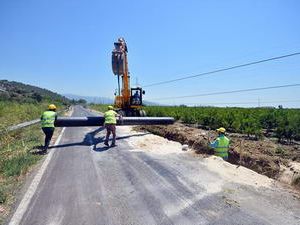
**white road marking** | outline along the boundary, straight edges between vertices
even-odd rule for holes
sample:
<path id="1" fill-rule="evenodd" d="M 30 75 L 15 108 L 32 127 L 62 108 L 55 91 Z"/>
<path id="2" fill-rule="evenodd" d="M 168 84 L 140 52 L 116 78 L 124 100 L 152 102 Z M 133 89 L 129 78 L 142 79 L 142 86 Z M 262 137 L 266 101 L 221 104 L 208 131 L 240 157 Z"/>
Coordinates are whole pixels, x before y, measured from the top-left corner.
<path id="1" fill-rule="evenodd" d="M 50 161 L 53 156 L 55 148 L 50 151 L 42 165 L 38 172 L 35 176 L 32 182 L 24 196 L 17 209 L 11 219 L 9 223 L 9 225 L 19 225 L 27 209 L 32 198 L 35 193 L 43 175 Z M 54 145 L 58 145 L 60 141 L 65 130 L 65 127 L 64 127 Z"/>

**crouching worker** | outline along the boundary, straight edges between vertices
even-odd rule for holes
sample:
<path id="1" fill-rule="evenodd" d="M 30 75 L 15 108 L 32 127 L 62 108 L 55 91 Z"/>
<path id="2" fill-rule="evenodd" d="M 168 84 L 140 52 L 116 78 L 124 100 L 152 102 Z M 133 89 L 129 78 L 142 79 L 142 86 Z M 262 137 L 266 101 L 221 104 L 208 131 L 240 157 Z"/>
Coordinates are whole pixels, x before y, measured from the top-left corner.
<path id="1" fill-rule="evenodd" d="M 111 145 L 111 147 L 114 147 L 116 142 L 116 122 L 117 124 L 116 116 L 119 116 L 121 119 L 121 117 L 118 113 L 113 110 L 113 106 L 108 106 L 108 112 L 107 110 L 104 114 L 105 121 L 104 124 L 107 132 L 106 134 L 106 138 L 104 144 L 107 146 L 109 146 L 109 142 L 108 144 L 110 134 L 112 133 L 113 137 Z"/>
<path id="2" fill-rule="evenodd" d="M 228 159 L 228 154 L 229 144 L 230 140 L 225 136 L 225 133 L 226 129 L 222 127 L 215 130 L 218 132 L 218 136 L 215 141 L 214 141 L 210 143 L 210 147 L 214 148 L 214 153 L 215 155 L 220 157 L 227 161 Z"/>
<path id="3" fill-rule="evenodd" d="M 43 149 L 42 153 L 47 153 L 47 150 L 49 146 L 50 142 L 54 132 L 55 126 L 54 124 L 56 119 L 57 119 L 56 107 L 53 103 L 48 106 L 48 110 L 43 113 L 41 117 L 41 123 L 42 129 L 45 135 L 45 140 Z"/>

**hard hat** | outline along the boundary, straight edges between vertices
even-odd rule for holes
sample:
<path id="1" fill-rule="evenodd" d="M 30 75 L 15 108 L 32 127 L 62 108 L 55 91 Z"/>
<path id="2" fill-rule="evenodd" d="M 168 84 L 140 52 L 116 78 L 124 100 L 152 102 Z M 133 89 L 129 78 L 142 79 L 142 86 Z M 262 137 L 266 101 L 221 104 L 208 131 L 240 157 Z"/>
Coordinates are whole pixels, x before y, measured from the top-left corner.
<path id="1" fill-rule="evenodd" d="M 56 110 L 56 106 L 54 104 L 50 104 L 48 107 L 49 110 Z"/>
<path id="2" fill-rule="evenodd" d="M 113 110 L 114 109 L 113 106 L 109 105 L 111 106 L 108 106 L 109 111 L 110 110 Z"/>
<path id="3" fill-rule="evenodd" d="M 223 127 L 221 127 L 217 129 L 218 132 L 225 133 L 226 129 Z"/>

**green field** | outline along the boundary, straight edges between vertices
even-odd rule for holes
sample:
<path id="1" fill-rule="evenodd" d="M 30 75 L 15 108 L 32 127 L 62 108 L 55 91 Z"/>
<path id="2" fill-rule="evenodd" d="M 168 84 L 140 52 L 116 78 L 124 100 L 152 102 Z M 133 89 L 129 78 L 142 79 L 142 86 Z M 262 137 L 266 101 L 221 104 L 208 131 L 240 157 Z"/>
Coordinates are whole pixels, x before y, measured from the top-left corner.
<path id="1" fill-rule="evenodd" d="M 106 104 L 90 104 L 88 107 L 92 109 L 96 110 L 100 112 L 104 112 L 107 111 L 107 107 L 110 105 Z"/>
<path id="2" fill-rule="evenodd" d="M 262 138 L 264 135 L 276 137 L 281 141 L 285 141 L 289 142 L 293 140 L 300 140 L 300 109 L 255 108 L 247 108 L 229 107 L 225 108 L 213 107 L 197 107 L 175 106 L 144 106 L 147 116 L 160 117 L 166 116 L 173 117 L 178 121 L 188 124 L 196 124 L 205 129 L 215 129 L 219 127 L 225 127 L 230 132 L 234 132 L 244 134 L 257 138 Z M 88 107 L 100 111 L 106 111 L 107 105 L 92 104 Z"/>

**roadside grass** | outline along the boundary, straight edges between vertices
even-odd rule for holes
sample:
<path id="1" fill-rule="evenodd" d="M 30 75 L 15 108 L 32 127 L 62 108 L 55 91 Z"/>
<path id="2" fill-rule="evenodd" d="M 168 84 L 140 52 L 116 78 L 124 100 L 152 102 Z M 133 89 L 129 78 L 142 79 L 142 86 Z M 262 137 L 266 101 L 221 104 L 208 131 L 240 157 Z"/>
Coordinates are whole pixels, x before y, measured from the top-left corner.
<path id="1" fill-rule="evenodd" d="M 9 101 L 1 101 L 0 99 L 0 131 L 3 130 L 8 127 L 14 125 L 27 121 L 33 120 L 39 118 L 40 118 L 42 112 L 46 110 L 50 102 L 42 102 L 38 104 L 30 103 L 21 103 Z M 58 107 L 57 111 L 61 111 L 63 108 L 67 108 L 64 106 L 59 103 L 54 104 Z"/>
<path id="2" fill-rule="evenodd" d="M 3 221 L 5 217 L 9 214 L 9 210 L 13 203 L 15 199 L 15 195 L 30 168 L 40 160 L 42 156 L 34 153 L 33 151 L 41 145 L 43 139 L 43 135 L 40 128 L 38 124 L 36 125 L 12 132 L 7 133 L 3 133 L 0 137 L 0 205 L 4 210 L 0 214 L 0 221 Z"/>
<path id="3" fill-rule="evenodd" d="M 2 129 L 12 125 L 15 125 L 19 123 L 39 118 L 41 114 L 41 112 L 47 108 L 47 103 L 36 104 L 26 103 L 22 104 L 15 102 L 4 101 L 0 101 L 0 125 Z"/>
<path id="4" fill-rule="evenodd" d="M 15 197 L 23 182 L 26 175 L 30 170 L 42 157 L 40 154 L 34 154 L 37 149 L 43 142 L 44 137 L 39 124 L 13 131 L 7 132 L 7 127 L 23 122 L 39 118 L 42 112 L 47 109 L 48 102 L 43 102 L 39 104 L 27 103 L 22 103 L 6 101 L 0 101 L 0 224 L 2 224 L 9 213 L 12 206 L 15 201 Z M 57 104 L 60 110 L 60 104 Z"/>

